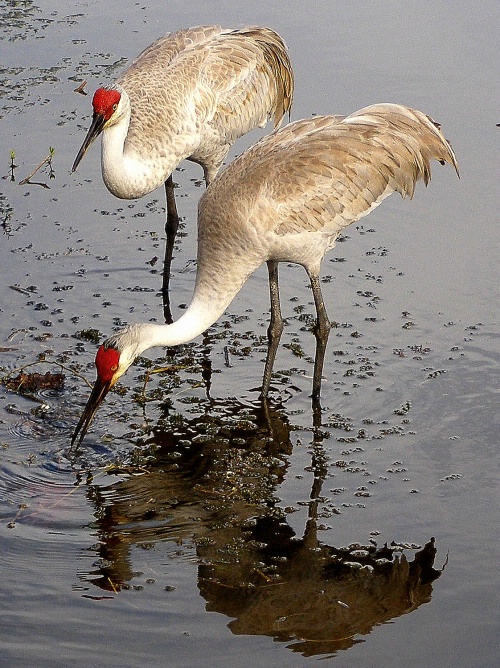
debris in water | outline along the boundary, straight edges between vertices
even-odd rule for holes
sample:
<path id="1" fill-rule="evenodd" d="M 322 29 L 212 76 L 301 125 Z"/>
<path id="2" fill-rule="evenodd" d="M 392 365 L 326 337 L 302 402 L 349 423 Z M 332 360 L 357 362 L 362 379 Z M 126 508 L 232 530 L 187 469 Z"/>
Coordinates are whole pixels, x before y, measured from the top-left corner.
<path id="1" fill-rule="evenodd" d="M 10 377 L 3 380 L 4 385 L 10 390 L 23 394 L 31 394 L 42 389 L 60 390 L 64 387 L 65 375 L 61 373 L 54 373 L 48 372 L 41 374 L 36 372 L 32 373 L 21 372 L 15 377 Z"/>

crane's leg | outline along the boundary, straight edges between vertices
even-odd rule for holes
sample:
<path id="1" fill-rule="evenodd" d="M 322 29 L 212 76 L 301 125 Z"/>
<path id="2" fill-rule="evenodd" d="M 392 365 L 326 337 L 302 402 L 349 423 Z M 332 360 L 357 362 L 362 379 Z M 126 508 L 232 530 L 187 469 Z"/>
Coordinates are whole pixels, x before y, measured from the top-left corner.
<path id="1" fill-rule="evenodd" d="M 170 306 L 169 284 L 171 269 L 171 265 L 175 239 L 179 224 L 179 219 L 175 199 L 173 178 L 171 174 L 165 182 L 166 202 L 166 207 L 167 211 L 166 216 L 165 230 L 166 236 L 166 243 L 164 261 L 162 289 L 164 318 L 167 325 L 173 322 Z"/>
<path id="2" fill-rule="evenodd" d="M 283 320 L 281 312 L 279 293 L 278 274 L 278 263 L 274 261 L 268 261 L 267 263 L 269 278 L 271 309 L 270 323 L 267 331 L 268 337 L 268 347 L 263 380 L 261 396 L 265 398 L 268 394 L 273 366 L 277 350 L 283 329 Z"/>
<path id="3" fill-rule="evenodd" d="M 313 389 L 312 393 L 313 399 L 319 398 L 320 394 L 323 368 L 325 355 L 328 339 L 331 329 L 331 324 L 327 315 L 324 303 L 318 275 L 313 275 L 309 273 L 310 280 L 314 298 L 317 315 L 317 320 L 313 331 L 316 338 L 316 350 L 313 377 Z"/>

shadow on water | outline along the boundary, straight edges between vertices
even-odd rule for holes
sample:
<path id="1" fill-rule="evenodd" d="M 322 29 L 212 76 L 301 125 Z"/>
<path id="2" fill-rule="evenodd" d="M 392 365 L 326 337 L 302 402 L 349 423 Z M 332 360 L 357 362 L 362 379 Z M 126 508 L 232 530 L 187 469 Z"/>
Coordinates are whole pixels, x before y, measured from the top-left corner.
<path id="1" fill-rule="evenodd" d="M 153 460 L 147 467 L 107 487 L 88 481 L 88 497 L 95 509 L 99 559 L 93 572 L 79 574 L 82 580 L 115 595 L 129 587 L 134 576 L 130 551 L 134 545 L 149 546 L 161 541 L 194 545 L 198 562 L 198 590 L 206 602 L 206 610 L 221 613 L 232 619 L 227 625 L 234 634 L 264 635 L 289 644 L 289 648 L 306 656 L 329 654 L 351 647 L 376 626 L 414 610 L 431 599 L 432 583 L 442 572 L 433 568 L 436 551 L 434 537 L 409 561 L 397 544 L 333 546 L 318 539 L 318 507 L 327 470 L 317 409 L 310 447 L 313 480 L 309 496 L 307 519 L 303 537 L 298 536 L 287 520 L 287 511 L 279 506 L 278 489 L 286 478 L 292 446 L 290 435 L 293 428 L 282 406 L 258 403 L 245 405 L 235 400 L 206 400 L 202 414 L 178 420 L 174 430 L 156 429 L 145 445 Z M 86 596 L 94 598 L 91 588 Z"/>

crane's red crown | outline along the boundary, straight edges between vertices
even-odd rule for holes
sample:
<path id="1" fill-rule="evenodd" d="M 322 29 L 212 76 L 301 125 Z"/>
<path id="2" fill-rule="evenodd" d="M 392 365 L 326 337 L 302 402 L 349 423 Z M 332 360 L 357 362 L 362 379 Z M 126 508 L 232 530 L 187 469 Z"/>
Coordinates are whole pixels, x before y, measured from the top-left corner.
<path id="1" fill-rule="evenodd" d="M 98 376 L 100 380 L 106 383 L 111 381 L 119 365 L 120 352 L 113 348 L 107 348 L 103 345 L 101 345 L 97 353 L 95 361 Z"/>
<path id="2" fill-rule="evenodd" d="M 121 96 L 119 91 L 115 89 L 105 88 L 101 87 L 95 91 L 92 103 L 94 112 L 103 116 L 107 120 L 112 116 L 120 100 Z"/>

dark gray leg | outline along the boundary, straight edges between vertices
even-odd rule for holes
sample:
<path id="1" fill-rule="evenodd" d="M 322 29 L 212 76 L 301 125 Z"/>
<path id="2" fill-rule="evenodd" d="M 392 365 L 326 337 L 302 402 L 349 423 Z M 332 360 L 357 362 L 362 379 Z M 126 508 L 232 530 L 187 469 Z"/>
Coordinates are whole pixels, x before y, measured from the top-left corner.
<path id="1" fill-rule="evenodd" d="M 166 216 L 165 230 L 166 236 L 166 243 L 164 261 L 162 289 L 164 319 L 167 324 L 173 323 L 170 306 L 169 285 L 172 258 L 175 239 L 179 224 L 179 219 L 175 202 L 173 178 L 171 174 L 165 182 L 166 202 L 166 207 L 167 211 Z"/>
<path id="2" fill-rule="evenodd" d="M 322 375 L 324 360 L 328 339 L 331 329 L 331 325 L 327 315 L 323 299 L 318 276 L 309 274 L 317 315 L 317 320 L 313 331 L 316 338 L 316 349 L 313 378 L 313 389 L 312 394 L 313 398 L 318 398 L 320 395 Z"/>
<path id="3" fill-rule="evenodd" d="M 280 305 L 278 278 L 278 263 L 274 261 L 267 261 L 269 280 L 271 310 L 270 323 L 268 329 L 268 347 L 263 380 L 261 396 L 266 397 L 268 393 L 271 380 L 273 366 L 277 350 L 283 329 L 283 322 Z"/>

